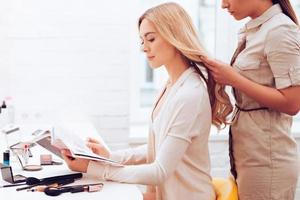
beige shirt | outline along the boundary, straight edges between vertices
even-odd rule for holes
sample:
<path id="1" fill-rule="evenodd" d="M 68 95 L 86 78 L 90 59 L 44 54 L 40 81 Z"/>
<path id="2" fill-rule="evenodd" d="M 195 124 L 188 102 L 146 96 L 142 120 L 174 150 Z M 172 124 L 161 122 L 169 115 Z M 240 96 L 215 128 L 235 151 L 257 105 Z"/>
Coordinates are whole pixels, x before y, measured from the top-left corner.
<path id="1" fill-rule="evenodd" d="M 158 114 L 153 122 L 151 122 L 150 133 L 154 140 L 153 148 L 150 144 L 150 149 L 155 150 L 151 153 L 154 157 L 153 163 L 146 163 L 147 151 L 147 145 L 137 149 L 124 151 L 119 151 L 112 154 L 111 158 L 120 161 L 126 165 L 123 167 L 117 167 L 94 162 L 90 162 L 88 169 L 88 173 L 99 177 L 105 180 L 139 184 L 153 185 L 157 186 L 157 198 L 165 200 L 180 200 L 184 199 L 195 200 L 203 199 L 208 200 L 214 200 L 215 196 L 211 181 L 210 170 L 210 164 L 208 148 L 208 140 L 211 124 L 211 112 L 208 94 L 204 83 L 193 68 L 189 68 L 183 73 L 170 90 Z"/>
<path id="2" fill-rule="evenodd" d="M 292 116 L 269 109 L 250 112 L 239 112 L 236 122 L 232 126 L 233 151 L 237 172 L 237 181 L 239 188 L 239 194 L 242 199 L 292 199 L 296 187 L 299 170 L 299 166 L 297 149 L 297 145 L 291 134 Z M 234 69 L 247 78 L 261 85 L 281 89 L 293 86 L 300 85 L 300 31 L 298 26 L 292 22 L 290 18 L 283 14 L 279 5 L 275 4 L 262 15 L 259 17 L 250 21 L 239 33 L 240 43 L 246 38 L 246 47 L 237 57 L 233 65 Z M 265 107 L 241 91 L 235 90 L 236 99 L 238 106 L 244 109 L 251 109 Z M 284 198 L 288 196 L 292 198 Z"/>
<path id="3" fill-rule="evenodd" d="M 247 23 L 245 27 L 239 31 L 239 42 L 246 38 L 246 47 L 238 56 L 233 66 L 240 71 L 250 71 L 253 73 L 245 73 L 245 76 L 261 84 L 282 89 L 294 85 L 300 85 L 300 31 L 298 26 L 289 18 L 283 13 L 278 3 L 268 10 L 261 16 Z M 251 74 L 251 78 L 248 74 Z"/>

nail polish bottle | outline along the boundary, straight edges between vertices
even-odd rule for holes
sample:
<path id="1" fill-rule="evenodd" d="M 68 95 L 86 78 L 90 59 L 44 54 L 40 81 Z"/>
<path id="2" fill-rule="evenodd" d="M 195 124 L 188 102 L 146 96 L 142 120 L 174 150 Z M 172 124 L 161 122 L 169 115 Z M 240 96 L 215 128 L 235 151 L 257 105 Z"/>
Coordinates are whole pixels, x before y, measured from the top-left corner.
<path id="1" fill-rule="evenodd" d="M 9 166 L 10 164 L 10 151 L 9 150 L 5 150 L 7 151 L 3 152 L 3 164 Z"/>

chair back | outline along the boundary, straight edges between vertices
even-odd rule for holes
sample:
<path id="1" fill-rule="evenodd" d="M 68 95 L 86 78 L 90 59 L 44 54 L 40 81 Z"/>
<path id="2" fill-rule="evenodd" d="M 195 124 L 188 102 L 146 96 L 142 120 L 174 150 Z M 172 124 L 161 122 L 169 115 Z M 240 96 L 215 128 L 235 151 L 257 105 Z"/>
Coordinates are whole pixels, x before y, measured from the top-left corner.
<path id="1" fill-rule="evenodd" d="M 235 180 L 231 177 L 230 177 L 226 179 L 224 178 L 213 178 L 213 184 L 216 194 L 216 200 L 238 200 L 238 193 L 237 186 Z"/>

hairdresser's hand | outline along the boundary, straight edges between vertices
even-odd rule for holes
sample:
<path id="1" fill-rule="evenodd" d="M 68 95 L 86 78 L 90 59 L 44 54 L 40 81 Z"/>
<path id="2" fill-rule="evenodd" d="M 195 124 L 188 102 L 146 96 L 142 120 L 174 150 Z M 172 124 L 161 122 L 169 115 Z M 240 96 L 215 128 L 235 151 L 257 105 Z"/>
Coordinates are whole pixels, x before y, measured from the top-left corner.
<path id="1" fill-rule="evenodd" d="M 148 192 L 147 193 L 143 193 L 143 200 L 155 200 L 156 198 L 156 193 Z"/>
<path id="2" fill-rule="evenodd" d="M 110 157 L 110 151 L 106 148 L 105 147 L 101 142 L 93 138 L 88 138 L 87 141 L 87 146 L 96 154 L 103 157 L 108 158 Z"/>
<path id="3" fill-rule="evenodd" d="M 224 85 L 228 85 L 235 86 L 236 83 L 240 74 L 235 71 L 230 65 L 217 60 L 206 57 L 202 57 L 202 60 L 205 65 L 210 71 L 211 72 L 214 79 L 217 83 Z"/>
<path id="4" fill-rule="evenodd" d="M 88 159 L 84 159 L 78 158 L 75 159 L 71 157 L 71 154 L 69 150 L 62 150 L 61 153 L 62 156 L 65 161 L 70 169 L 73 171 L 76 171 L 86 173 L 89 164 L 89 160 Z"/>

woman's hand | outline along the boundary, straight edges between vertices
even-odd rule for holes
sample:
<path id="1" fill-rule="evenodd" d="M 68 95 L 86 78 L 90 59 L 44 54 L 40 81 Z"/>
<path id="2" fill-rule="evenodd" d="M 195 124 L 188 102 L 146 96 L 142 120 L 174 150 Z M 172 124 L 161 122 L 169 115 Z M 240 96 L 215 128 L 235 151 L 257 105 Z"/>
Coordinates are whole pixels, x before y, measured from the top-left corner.
<path id="1" fill-rule="evenodd" d="M 143 200 L 155 200 L 156 198 L 156 193 L 150 192 L 145 192 L 147 193 L 143 193 Z"/>
<path id="2" fill-rule="evenodd" d="M 220 61 L 206 57 L 205 58 L 203 55 L 202 60 L 205 65 L 210 71 L 211 72 L 214 79 L 217 83 L 224 85 L 228 85 L 235 86 L 235 85 L 238 81 L 239 76 L 242 76 L 238 73 L 229 65 Z"/>
<path id="3" fill-rule="evenodd" d="M 89 160 L 87 159 L 75 158 L 77 159 L 72 158 L 71 154 L 69 150 L 62 150 L 61 153 L 62 156 L 65 161 L 70 169 L 73 171 L 76 171 L 86 173 L 89 164 Z"/>
<path id="4" fill-rule="evenodd" d="M 88 138 L 87 141 L 87 146 L 96 154 L 103 157 L 108 158 L 110 157 L 110 153 L 108 149 L 97 140 L 93 138 Z"/>

